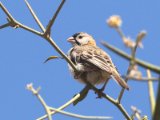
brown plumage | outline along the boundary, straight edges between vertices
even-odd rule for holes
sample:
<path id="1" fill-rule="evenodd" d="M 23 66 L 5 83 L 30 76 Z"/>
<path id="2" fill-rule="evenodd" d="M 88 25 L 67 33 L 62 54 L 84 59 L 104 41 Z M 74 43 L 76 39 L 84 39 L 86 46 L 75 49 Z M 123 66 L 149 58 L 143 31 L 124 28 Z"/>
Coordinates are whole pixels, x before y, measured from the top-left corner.
<path id="1" fill-rule="evenodd" d="M 71 60 L 75 65 L 78 71 L 79 72 L 76 72 L 72 69 L 70 65 L 69 64 L 69 68 L 74 77 L 74 78 L 83 83 L 85 83 L 85 81 L 87 81 L 94 85 L 104 83 L 112 77 L 118 84 L 124 88 L 129 89 L 128 85 L 126 83 L 121 77 L 111 59 L 109 55 L 101 49 L 100 48 L 96 46 L 96 43 L 92 36 L 86 33 L 81 32 L 73 35 L 72 37 L 68 38 L 68 42 L 72 43 L 73 47 L 69 50 L 68 55 Z"/>

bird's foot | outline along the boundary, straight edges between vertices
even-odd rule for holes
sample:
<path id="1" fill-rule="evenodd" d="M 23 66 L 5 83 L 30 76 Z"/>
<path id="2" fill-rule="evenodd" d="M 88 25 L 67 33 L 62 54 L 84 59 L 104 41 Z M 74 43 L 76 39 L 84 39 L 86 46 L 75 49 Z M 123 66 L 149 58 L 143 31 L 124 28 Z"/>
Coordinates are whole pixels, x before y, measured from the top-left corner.
<path id="1" fill-rule="evenodd" d="M 97 89 L 99 90 L 94 93 L 98 95 L 99 96 L 95 97 L 101 99 L 103 97 L 103 93 L 104 89 Z"/>

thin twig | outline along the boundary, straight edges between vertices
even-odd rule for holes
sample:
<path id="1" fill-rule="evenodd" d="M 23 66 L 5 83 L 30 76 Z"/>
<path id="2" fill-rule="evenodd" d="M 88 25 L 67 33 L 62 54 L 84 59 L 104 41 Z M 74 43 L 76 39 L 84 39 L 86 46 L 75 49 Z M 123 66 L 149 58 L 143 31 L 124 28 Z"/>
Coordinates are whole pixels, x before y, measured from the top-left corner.
<path id="1" fill-rule="evenodd" d="M 58 113 L 56 112 L 72 117 L 74 117 L 82 119 L 96 119 L 103 120 L 112 119 L 112 117 L 108 117 L 104 116 L 105 117 L 101 116 L 86 116 L 72 113 L 64 111 L 62 111 L 62 110 L 47 106 L 47 105 L 39 93 L 39 89 L 37 90 L 34 88 L 32 84 L 28 84 L 27 87 L 28 91 L 29 89 L 33 94 L 37 96 L 37 97 L 44 107 L 47 113 L 46 117 L 49 117 L 49 120 L 51 120 L 51 111 L 55 113 Z M 66 105 L 65 103 L 65 107 L 67 107 L 68 101 Z M 75 98 L 79 97 L 79 96 L 78 94 Z M 72 100 L 74 100 L 73 98 Z"/>
<path id="2" fill-rule="evenodd" d="M 125 117 L 127 120 L 131 120 L 130 116 L 129 115 L 122 105 L 123 104 L 121 104 L 116 100 L 113 99 L 113 98 L 106 94 L 102 92 L 101 95 L 102 93 L 102 97 L 103 97 L 109 101 L 117 107 Z M 90 87 L 92 89 L 96 92 L 99 92 L 99 89 L 98 89 L 88 82 L 86 82 Z M 42 120 L 48 116 L 45 115 L 41 117 L 36 120 Z M 56 110 L 59 110 L 61 108 L 63 107 L 61 107 Z M 54 111 L 53 112 L 53 114 L 51 111 L 52 116 L 53 115 Z M 81 94 L 77 94 L 76 96 L 79 95 Z M 77 98 L 78 100 L 78 97 Z"/>
<path id="3" fill-rule="evenodd" d="M 123 51 L 117 48 L 116 47 L 109 44 L 103 41 L 101 43 L 107 48 L 118 55 L 130 61 L 132 58 L 132 57 Z M 145 61 L 143 61 L 139 59 L 135 59 L 135 63 L 142 67 L 149 69 L 159 74 L 160 74 L 160 67 L 156 67 L 158 66 L 152 64 Z"/>
<path id="4" fill-rule="evenodd" d="M 55 48 L 56 51 L 66 60 L 75 71 L 77 70 L 75 66 L 72 62 L 63 52 L 56 44 L 51 37 L 45 37 L 43 34 L 43 33 L 37 31 L 29 27 L 24 25 L 17 21 L 13 19 L 11 20 L 13 21 L 10 21 L 12 25 L 14 22 L 15 26 L 17 26 L 24 29 L 37 35 L 41 37 L 45 38 L 45 40 L 47 40 L 53 48 Z M 0 5 L 0 6 L 4 12 L 8 15 L 9 18 L 13 18 L 8 11 L 1 2 Z"/>
<path id="5" fill-rule="evenodd" d="M 34 29 L 20 23 L 21 22 L 16 22 L 16 23 L 19 27 L 24 29 L 35 34 L 39 36 L 42 36 L 42 33 Z"/>
<path id="6" fill-rule="evenodd" d="M 158 78 L 150 77 L 152 78 L 144 77 L 139 78 L 127 76 L 122 76 L 125 80 L 127 77 L 127 79 L 141 82 L 148 82 L 149 81 L 156 82 L 160 81 L 160 78 Z"/>
<path id="7" fill-rule="evenodd" d="M 25 0 L 25 2 L 33 17 L 36 22 L 42 31 L 43 32 L 45 32 L 45 28 L 44 27 L 40 21 L 37 16 L 33 10 L 31 6 L 27 0 Z"/>
<path id="8" fill-rule="evenodd" d="M 132 117 L 130 117 L 134 120 L 134 116 L 135 117 L 139 120 L 142 120 L 141 115 L 141 111 L 136 108 L 137 107 L 131 106 L 131 108 L 133 112 Z"/>
<path id="9" fill-rule="evenodd" d="M 13 17 L 12 16 L 4 6 L 0 1 L 0 6 L 5 13 L 11 21 L 15 21 Z"/>
<path id="10" fill-rule="evenodd" d="M 1 24 L 0 29 L 2 29 L 6 27 L 10 26 L 10 23 L 7 23 L 2 25 Z"/>
<path id="11" fill-rule="evenodd" d="M 77 94 L 77 95 L 73 97 L 73 98 L 63 105 L 58 108 L 57 107 L 57 111 L 52 111 L 51 114 L 52 115 L 56 113 L 58 113 L 56 112 L 62 110 L 67 107 L 80 97 L 80 94 Z M 42 120 L 48 117 L 46 116 L 48 115 L 45 115 L 41 117 L 36 120 Z"/>
<path id="12" fill-rule="evenodd" d="M 156 102 L 155 109 L 154 113 L 153 118 L 152 120 L 159 120 L 160 116 L 160 80 L 159 83 L 157 93 L 157 97 Z"/>
<path id="13" fill-rule="evenodd" d="M 148 90 L 150 102 L 151 110 L 152 115 L 153 115 L 155 107 L 155 101 L 154 90 L 152 81 L 150 79 L 148 82 Z M 147 75 L 149 79 L 151 78 L 151 73 L 149 69 L 147 69 Z"/>
<path id="14" fill-rule="evenodd" d="M 112 119 L 112 117 L 104 116 L 86 116 L 72 113 L 61 110 L 58 110 L 54 108 L 50 107 L 49 106 L 50 110 L 52 110 L 62 114 L 72 117 L 82 119 L 84 119 L 88 120 L 86 119 L 91 120 L 105 120 Z"/>
<path id="15" fill-rule="evenodd" d="M 127 71 L 127 75 L 129 75 L 135 64 L 135 57 L 137 48 L 139 41 L 141 41 L 146 34 L 146 32 L 142 31 L 137 35 L 136 43 L 134 47 L 135 48 L 130 49 L 132 50 L 131 53 L 132 51 L 131 56 L 132 56 L 131 59 L 129 67 Z M 121 90 L 119 95 L 118 98 L 118 102 L 120 103 L 125 90 L 125 88 L 121 88 L 123 89 Z M 125 81 L 126 82 L 129 80 L 126 78 Z"/>
<path id="16" fill-rule="evenodd" d="M 76 67 L 74 65 L 71 60 L 69 60 L 67 56 L 62 52 L 64 51 L 61 51 L 61 50 L 56 44 L 52 38 L 48 36 L 46 36 L 44 35 L 48 32 L 47 31 L 49 31 L 54 23 L 54 22 L 56 19 L 58 14 L 63 6 L 63 5 L 65 1 L 66 0 L 62 0 L 62 1 L 56 12 L 51 20 L 48 25 L 47 30 L 45 30 L 44 26 L 42 24 L 36 15 L 31 7 L 27 1 L 28 0 L 25 0 L 25 1 L 33 16 L 37 23 L 40 27 L 43 32 L 45 32 L 42 37 L 44 37 L 56 50 L 62 57 L 63 59 L 64 57 L 66 61 L 72 66 L 75 71 L 76 71 Z"/>
<path id="17" fill-rule="evenodd" d="M 31 91 L 39 100 L 43 106 L 47 114 L 48 119 L 51 120 L 52 120 L 51 113 L 50 109 L 49 108 L 43 99 L 38 92 L 39 92 L 39 89 L 36 90 L 33 86 L 33 84 L 31 83 L 27 85 L 27 89 Z"/>
<path id="18" fill-rule="evenodd" d="M 124 109 L 123 105 L 118 102 L 118 101 L 113 99 L 113 98 L 106 94 L 102 92 L 101 93 L 102 97 L 106 99 L 116 106 L 121 112 L 125 117 L 127 120 L 131 120 L 130 116 L 129 115 L 125 109 Z M 84 81 L 88 84 L 86 85 L 89 85 L 91 89 L 95 91 L 97 94 L 99 91 L 99 89 L 98 89 L 89 82 L 88 81 Z"/>
<path id="19" fill-rule="evenodd" d="M 123 33 L 121 28 L 119 27 L 117 27 L 115 28 L 118 33 L 122 39 L 126 37 L 125 36 L 124 33 Z"/>
<path id="20" fill-rule="evenodd" d="M 44 34 L 44 36 L 49 35 L 50 36 L 51 31 L 51 27 L 52 27 L 57 17 L 65 2 L 65 0 L 62 0 L 61 3 L 55 13 L 51 20 L 49 22 L 47 26 L 46 30 Z"/>
<path id="21" fill-rule="evenodd" d="M 39 32 L 29 27 L 22 24 L 15 20 L 9 12 L 1 2 L 0 1 L 0 6 L 6 15 L 7 15 L 9 19 L 8 20 L 10 21 L 8 21 L 10 25 L 10 26 L 15 27 L 16 26 L 24 29 L 33 33 L 37 35 L 42 36 L 42 33 Z"/>

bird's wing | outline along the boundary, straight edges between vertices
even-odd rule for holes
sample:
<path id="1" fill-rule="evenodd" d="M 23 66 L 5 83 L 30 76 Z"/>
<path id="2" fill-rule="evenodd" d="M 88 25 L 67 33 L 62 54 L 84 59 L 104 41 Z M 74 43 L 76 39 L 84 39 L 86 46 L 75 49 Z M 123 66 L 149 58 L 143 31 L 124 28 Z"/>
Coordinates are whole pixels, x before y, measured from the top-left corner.
<path id="1" fill-rule="evenodd" d="M 104 51 L 97 47 L 95 49 L 95 47 L 91 49 L 84 50 L 80 56 L 82 62 L 90 64 L 90 65 L 98 67 L 98 68 L 107 72 L 111 74 L 112 72 L 112 67 L 114 67 L 112 62 L 110 58 Z"/>

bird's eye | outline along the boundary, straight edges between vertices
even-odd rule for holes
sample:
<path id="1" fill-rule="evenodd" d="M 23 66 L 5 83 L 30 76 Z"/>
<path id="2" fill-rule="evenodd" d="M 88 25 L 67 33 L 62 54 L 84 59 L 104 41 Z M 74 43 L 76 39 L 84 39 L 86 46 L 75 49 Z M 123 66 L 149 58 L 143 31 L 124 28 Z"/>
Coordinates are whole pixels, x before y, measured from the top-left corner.
<path id="1" fill-rule="evenodd" d="M 77 38 L 81 39 L 84 37 L 80 36 Z"/>

